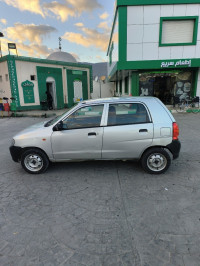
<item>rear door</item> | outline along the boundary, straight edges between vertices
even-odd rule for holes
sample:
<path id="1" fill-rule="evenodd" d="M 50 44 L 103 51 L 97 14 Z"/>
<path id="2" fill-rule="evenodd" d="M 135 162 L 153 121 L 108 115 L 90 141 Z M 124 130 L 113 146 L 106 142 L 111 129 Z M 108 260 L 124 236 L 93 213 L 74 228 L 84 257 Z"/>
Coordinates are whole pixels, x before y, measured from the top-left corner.
<path id="1" fill-rule="evenodd" d="M 153 124 L 150 118 L 149 112 L 144 104 L 140 103 L 120 103 L 116 104 L 109 104 L 107 124 L 104 128 L 102 155 L 102 159 L 109 159 L 113 158 L 117 159 L 124 158 L 139 158 L 141 154 L 147 147 L 151 146 L 153 139 Z"/>

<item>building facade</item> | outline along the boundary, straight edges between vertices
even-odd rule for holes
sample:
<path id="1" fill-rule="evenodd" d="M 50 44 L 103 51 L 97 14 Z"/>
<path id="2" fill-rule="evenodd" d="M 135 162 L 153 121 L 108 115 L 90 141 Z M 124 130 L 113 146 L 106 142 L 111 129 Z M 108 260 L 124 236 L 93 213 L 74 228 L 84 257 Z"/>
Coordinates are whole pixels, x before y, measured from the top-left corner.
<path id="1" fill-rule="evenodd" d="M 200 23 L 199 19 L 200 9 L 200 0 L 143 0 L 139 1 L 135 0 L 117 0 L 114 20 L 107 53 L 108 57 L 108 74 L 109 80 L 115 83 L 115 95 L 154 96 L 159 98 L 166 104 L 171 104 L 174 96 L 184 99 L 200 95 Z"/>
<path id="2" fill-rule="evenodd" d="M 15 97 L 16 106 L 17 110 L 25 110 L 42 109 L 44 104 L 47 99 L 47 93 L 51 93 L 53 109 L 60 109 L 73 106 L 76 101 L 88 99 L 93 90 L 92 75 L 92 66 L 88 64 L 83 64 L 75 62 L 68 62 L 45 59 L 41 59 L 9 55 L 0 58 L 0 98 L 6 97 L 8 98 Z M 62 52 L 57 52 L 63 57 L 66 53 Z"/>

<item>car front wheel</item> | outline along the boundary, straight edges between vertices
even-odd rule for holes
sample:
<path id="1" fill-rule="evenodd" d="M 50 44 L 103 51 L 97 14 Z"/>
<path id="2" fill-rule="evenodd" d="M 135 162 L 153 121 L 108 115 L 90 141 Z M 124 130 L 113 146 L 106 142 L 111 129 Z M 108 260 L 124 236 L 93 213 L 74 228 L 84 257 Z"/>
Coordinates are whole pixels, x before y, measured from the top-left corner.
<path id="1" fill-rule="evenodd" d="M 27 150 L 22 154 L 21 160 L 21 164 L 25 171 L 26 171 L 31 174 L 39 174 L 45 172 L 49 165 L 49 161 L 48 158 L 45 153 L 38 149 L 33 149 L 35 148 Z"/>
<path id="2" fill-rule="evenodd" d="M 141 162 L 143 169 L 147 172 L 151 174 L 160 174 L 165 172 L 169 167 L 171 163 L 171 159 L 169 154 L 168 153 L 168 152 L 161 148 L 152 148 L 144 153 L 142 157 Z"/>

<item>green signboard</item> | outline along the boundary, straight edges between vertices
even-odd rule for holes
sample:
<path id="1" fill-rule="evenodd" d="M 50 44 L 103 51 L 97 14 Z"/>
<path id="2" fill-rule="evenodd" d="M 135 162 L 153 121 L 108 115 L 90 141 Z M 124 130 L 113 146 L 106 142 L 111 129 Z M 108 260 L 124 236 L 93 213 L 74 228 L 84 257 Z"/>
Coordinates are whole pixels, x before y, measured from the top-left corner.
<path id="1" fill-rule="evenodd" d="M 22 81 L 21 85 L 23 89 L 24 101 L 24 103 L 35 103 L 34 92 L 34 84 L 31 82 L 27 80 L 23 82 Z"/>

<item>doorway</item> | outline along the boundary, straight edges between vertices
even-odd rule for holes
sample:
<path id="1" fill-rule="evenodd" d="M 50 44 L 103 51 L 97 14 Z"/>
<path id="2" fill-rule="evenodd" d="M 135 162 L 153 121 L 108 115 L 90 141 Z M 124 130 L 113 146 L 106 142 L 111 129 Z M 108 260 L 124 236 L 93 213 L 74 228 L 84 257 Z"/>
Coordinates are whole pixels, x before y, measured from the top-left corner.
<path id="1" fill-rule="evenodd" d="M 56 89 L 55 82 L 54 78 L 50 77 L 49 76 L 46 80 L 46 91 L 51 95 L 52 99 L 52 107 L 53 109 L 57 109 L 57 102 Z"/>

